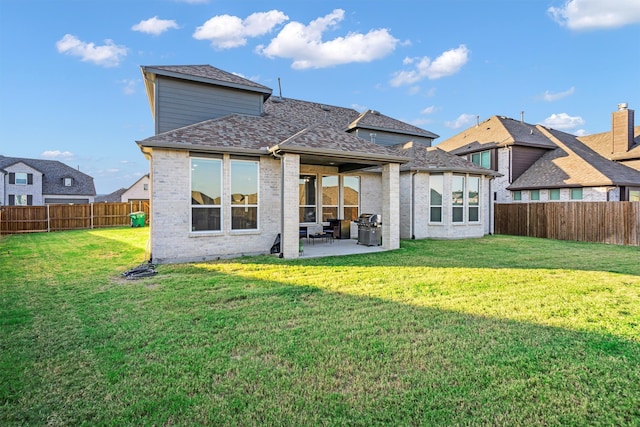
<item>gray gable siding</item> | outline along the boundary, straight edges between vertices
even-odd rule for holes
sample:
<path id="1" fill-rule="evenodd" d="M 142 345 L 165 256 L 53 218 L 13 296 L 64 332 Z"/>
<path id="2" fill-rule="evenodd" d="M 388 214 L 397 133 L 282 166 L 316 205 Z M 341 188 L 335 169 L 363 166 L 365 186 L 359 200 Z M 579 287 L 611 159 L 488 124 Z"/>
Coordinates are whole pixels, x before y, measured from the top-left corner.
<path id="1" fill-rule="evenodd" d="M 375 143 L 382 146 L 392 146 L 405 143 L 411 141 L 426 146 L 431 146 L 433 139 L 419 136 L 393 132 L 388 132 L 379 130 L 361 129 L 356 129 L 356 135 L 368 141 L 372 142 L 371 133 L 375 134 Z"/>
<path id="2" fill-rule="evenodd" d="M 262 111 L 263 96 L 261 93 L 244 91 L 162 77 L 158 77 L 156 84 L 157 97 L 156 108 L 156 134 L 231 114 L 260 115 Z"/>

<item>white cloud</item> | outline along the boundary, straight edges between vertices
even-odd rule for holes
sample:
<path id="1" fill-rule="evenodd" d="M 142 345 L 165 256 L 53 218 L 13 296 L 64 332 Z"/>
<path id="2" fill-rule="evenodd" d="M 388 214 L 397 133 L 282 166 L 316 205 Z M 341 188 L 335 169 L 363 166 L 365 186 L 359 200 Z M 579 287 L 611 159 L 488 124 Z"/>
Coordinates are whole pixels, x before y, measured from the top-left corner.
<path id="1" fill-rule="evenodd" d="M 352 104 L 351 107 L 352 108 L 357 111 L 362 112 L 368 109 L 367 107 L 359 104 Z"/>
<path id="2" fill-rule="evenodd" d="M 390 82 L 391 86 L 397 87 L 402 85 L 413 84 L 426 78 L 431 80 L 455 74 L 468 62 L 470 51 L 464 44 L 457 48 L 448 50 L 443 53 L 433 61 L 428 57 L 416 58 L 405 58 L 403 65 L 415 65 L 413 70 L 396 72 Z"/>
<path id="3" fill-rule="evenodd" d="M 387 29 L 372 30 L 365 34 L 352 32 L 343 37 L 339 37 L 326 41 L 322 39 L 323 33 L 336 27 L 344 18 L 344 10 L 336 9 L 329 14 L 312 21 L 307 25 L 297 22 L 289 22 L 267 46 L 258 46 L 257 52 L 267 57 L 292 58 L 292 69 L 325 68 L 355 62 L 369 62 L 384 57 L 394 50 L 399 41 L 392 36 Z"/>
<path id="4" fill-rule="evenodd" d="M 567 0 L 562 7 L 551 7 L 546 10 L 552 18 L 559 24 L 573 30 L 582 30 L 615 28 L 636 23 L 640 23 L 640 2 L 636 0 Z"/>
<path id="5" fill-rule="evenodd" d="M 434 113 L 439 110 L 438 109 L 436 106 L 429 106 L 420 111 L 420 114 L 425 115 L 429 115 Z"/>
<path id="6" fill-rule="evenodd" d="M 131 29 L 134 31 L 155 35 L 157 36 L 170 29 L 178 29 L 179 27 L 175 20 L 167 20 L 159 19 L 155 16 L 149 19 L 140 21 L 139 23 L 132 26 Z"/>
<path id="7" fill-rule="evenodd" d="M 468 114 L 461 114 L 456 120 L 452 121 L 445 121 L 444 124 L 447 127 L 453 129 L 458 129 L 471 126 L 474 122 L 476 118 L 474 115 Z"/>
<path id="8" fill-rule="evenodd" d="M 111 40 L 105 40 L 105 44 L 101 46 L 97 46 L 93 43 L 89 43 L 81 41 L 75 36 L 67 33 L 63 38 L 56 42 L 56 46 L 59 53 L 80 57 L 82 61 L 88 62 L 107 67 L 111 67 L 118 66 L 127 54 L 128 49 L 125 46 L 117 45 Z"/>
<path id="9" fill-rule="evenodd" d="M 577 136 L 584 136 L 588 134 L 586 130 L 584 129 L 580 129 L 572 133 Z"/>
<path id="10" fill-rule="evenodd" d="M 131 95 L 136 93 L 136 88 L 138 81 L 133 79 L 125 79 L 120 81 L 120 82 L 123 86 L 123 93 L 127 95 Z"/>
<path id="11" fill-rule="evenodd" d="M 273 28 L 289 19 L 284 13 L 276 10 L 270 10 L 272 11 L 255 13 L 243 20 L 236 16 L 226 15 L 218 15 L 211 18 L 195 30 L 193 37 L 198 40 L 209 40 L 212 46 L 221 49 L 228 49 L 246 45 L 248 37 L 255 37 L 263 35 L 271 31 Z"/>
<path id="12" fill-rule="evenodd" d="M 543 124 L 548 127 L 559 130 L 570 130 L 582 125 L 586 122 L 579 116 L 572 117 L 565 113 L 561 113 L 557 114 L 553 114 L 544 120 Z"/>
<path id="13" fill-rule="evenodd" d="M 63 159 L 68 160 L 74 158 L 74 154 L 68 151 L 63 152 L 59 150 L 48 150 L 41 153 L 41 157 L 55 159 Z"/>
<path id="14" fill-rule="evenodd" d="M 575 87 L 572 87 L 567 90 L 563 92 L 555 93 L 553 93 L 549 91 L 545 91 L 541 98 L 546 101 L 551 102 L 556 101 L 563 98 L 573 94 L 575 91 Z"/>

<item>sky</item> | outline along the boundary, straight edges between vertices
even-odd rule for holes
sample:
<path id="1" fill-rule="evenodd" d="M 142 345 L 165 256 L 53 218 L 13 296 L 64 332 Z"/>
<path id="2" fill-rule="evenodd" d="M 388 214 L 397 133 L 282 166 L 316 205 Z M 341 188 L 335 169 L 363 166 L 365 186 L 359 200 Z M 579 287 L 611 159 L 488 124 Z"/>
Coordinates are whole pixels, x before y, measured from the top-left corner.
<path id="1" fill-rule="evenodd" d="M 269 0 L 0 0 L 0 154 L 7 156 L 58 160 L 93 177 L 98 195 L 129 187 L 149 170 L 149 164 L 135 142 L 153 136 L 154 125 L 140 69 L 144 65 L 184 65 L 207 64 L 237 74 L 272 88 L 275 95 L 361 110 L 372 109 L 438 134 L 436 144 L 496 114 L 580 135 L 610 131 L 612 113 L 621 102 L 640 112 L 640 0 Z"/>

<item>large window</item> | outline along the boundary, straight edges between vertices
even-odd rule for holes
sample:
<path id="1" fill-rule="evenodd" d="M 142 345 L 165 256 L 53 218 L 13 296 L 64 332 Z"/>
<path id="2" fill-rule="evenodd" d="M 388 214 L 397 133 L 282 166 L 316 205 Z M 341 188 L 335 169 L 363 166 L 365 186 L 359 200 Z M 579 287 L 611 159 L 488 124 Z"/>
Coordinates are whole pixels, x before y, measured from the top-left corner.
<path id="1" fill-rule="evenodd" d="M 339 185 L 338 176 L 322 176 L 322 221 L 327 222 L 331 219 L 341 219 L 338 214 L 339 202 Z"/>
<path id="2" fill-rule="evenodd" d="M 468 177 L 468 222 L 479 222 L 479 211 L 480 189 L 480 177 Z"/>
<path id="3" fill-rule="evenodd" d="M 451 191 L 452 203 L 452 222 L 464 222 L 464 195 L 465 191 L 464 184 L 465 178 L 464 176 L 454 175 L 452 178 L 452 187 Z"/>
<path id="4" fill-rule="evenodd" d="M 9 199 L 8 201 L 10 206 L 25 206 L 32 205 L 32 195 L 9 195 Z"/>
<path id="5" fill-rule="evenodd" d="M 443 193 L 443 175 L 431 175 L 429 179 L 430 187 L 430 213 L 429 222 L 442 222 L 442 215 Z"/>
<path id="6" fill-rule="evenodd" d="M 258 193 L 259 173 L 259 163 L 255 161 L 251 161 L 231 160 L 231 226 L 232 230 L 253 230 L 258 229 L 258 205 L 259 197 Z"/>
<path id="7" fill-rule="evenodd" d="M 208 231 L 221 231 L 222 217 L 221 205 L 222 185 L 222 159 L 200 158 L 192 157 L 191 162 L 191 230 L 195 232 Z"/>
<path id="8" fill-rule="evenodd" d="M 300 175 L 299 182 L 299 197 L 300 201 L 299 214 L 299 223 L 315 223 L 317 218 L 316 213 L 317 208 L 316 205 L 316 175 Z"/>
<path id="9" fill-rule="evenodd" d="M 360 176 L 343 176 L 343 202 L 344 214 L 342 219 L 355 221 L 359 215 L 359 208 L 360 180 Z"/>
<path id="10" fill-rule="evenodd" d="M 482 167 L 487 169 L 491 169 L 491 151 L 482 151 L 484 152 L 475 153 L 471 154 L 471 161 L 475 164 Z"/>

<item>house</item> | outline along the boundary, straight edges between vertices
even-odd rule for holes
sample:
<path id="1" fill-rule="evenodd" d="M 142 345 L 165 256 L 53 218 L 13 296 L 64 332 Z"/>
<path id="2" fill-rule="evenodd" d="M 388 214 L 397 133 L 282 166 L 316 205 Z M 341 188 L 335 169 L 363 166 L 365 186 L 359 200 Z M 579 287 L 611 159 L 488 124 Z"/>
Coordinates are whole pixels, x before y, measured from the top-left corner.
<path id="1" fill-rule="evenodd" d="M 150 192 L 149 187 L 150 183 L 149 174 L 146 174 L 141 177 L 133 184 L 127 188 L 121 188 L 109 194 L 96 197 L 95 202 L 134 202 L 149 201 L 149 196 Z"/>
<path id="2" fill-rule="evenodd" d="M 499 174 L 431 146 L 437 135 L 372 110 L 361 112 L 348 108 L 274 96 L 270 88 L 208 65 L 189 66 L 143 66 L 142 70 L 155 127 L 155 135 L 136 143 L 150 162 L 151 212 L 151 251 L 154 262 L 175 262 L 216 259 L 242 255 L 268 253 L 277 235 L 281 235 L 281 255 L 286 258 L 298 258 L 300 230 L 319 231 L 332 219 L 354 221 L 363 213 L 379 214 L 382 218 L 381 231 L 383 249 L 397 249 L 401 238 L 443 237 L 448 238 L 481 236 L 490 232 L 489 182 Z"/>
<path id="3" fill-rule="evenodd" d="M 10 157 L 0 156 L 0 203 L 6 205 L 25 205 L 68 204 L 72 203 L 81 204 L 93 202 L 96 194 L 93 178 L 58 161 Z"/>
<path id="4" fill-rule="evenodd" d="M 640 148 L 633 138 L 633 126 L 627 123 L 633 123 L 633 111 L 625 110 L 613 114 L 614 127 L 611 132 L 590 137 L 579 137 L 539 125 L 535 125 L 501 116 L 494 116 L 436 145 L 441 149 L 469 160 L 483 167 L 499 172 L 503 176 L 497 177 L 493 185 L 494 200 L 499 203 L 573 200 L 598 201 L 637 200 L 640 196 Z M 618 121 L 624 121 L 625 126 L 620 126 Z"/>

